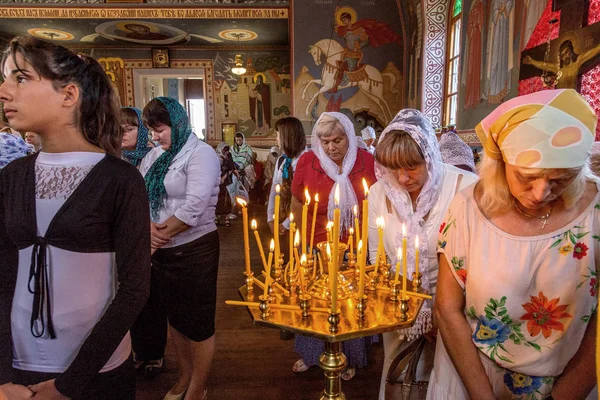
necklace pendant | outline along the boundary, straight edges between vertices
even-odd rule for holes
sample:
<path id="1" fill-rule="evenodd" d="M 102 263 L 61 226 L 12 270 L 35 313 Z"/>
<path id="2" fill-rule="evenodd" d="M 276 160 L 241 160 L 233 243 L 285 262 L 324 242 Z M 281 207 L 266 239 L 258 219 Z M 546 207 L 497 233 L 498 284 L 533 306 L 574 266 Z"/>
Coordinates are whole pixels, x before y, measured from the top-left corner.
<path id="1" fill-rule="evenodd" d="M 544 229 L 546 225 L 547 221 L 547 219 L 544 219 L 542 223 L 541 229 Z"/>

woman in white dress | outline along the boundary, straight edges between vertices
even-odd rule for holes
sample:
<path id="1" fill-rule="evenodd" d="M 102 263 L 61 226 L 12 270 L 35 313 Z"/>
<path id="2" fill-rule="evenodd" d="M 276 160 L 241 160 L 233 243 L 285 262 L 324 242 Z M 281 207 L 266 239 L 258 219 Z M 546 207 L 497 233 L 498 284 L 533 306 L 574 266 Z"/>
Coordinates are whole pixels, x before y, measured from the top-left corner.
<path id="1" fill-rule="evenodd" d="M 587 164 L 598 118 L 583 98 L 572 89 L 544 91 L 509 100 L 483 120 L 476 130 L 485 150 L 480 182 L 455 196 L 442 226 L 438 249 L 440 267 L 435 311 L 441 335 L 438 339 L 434 367 L 429 386 L 428 399 L 438 400 L 455 399 L 501 400 L 516 399 L 585 399 L 595 386 L 595 363 L 594 356 L 597 297 L 597 268 L 600 261 L 600 181 L 590 173 Z"/>
<path id="2" fill-rule="evenodd" d="M 375 222 L 377 217 L 383 217 L 385 222 L 384 239 L 385 252 L 391 259 L 392 265 L 396 265 L 397 250 L 401 245 L 402 236 L 401 225 L 405 224 L 412 239 L 418 234 L 421 240 L 419 246 L 422 255 L 420 263 L 424 285 L 431 293 L 435 293 L 435 286 L 437 279 L 437 263 L 435 252 L 438 230 L 449 204 L 456 192 L 476 181 L 476 175 L 443 163 L 435 133 L 428 118 L 415 109 L 406 109 L 399 112 L 382 133 L 376 153 L 376 172 L 378 180 L 371 188 L 369 198 L 369 249 L 371 263 L 376 259 L 378 234 Z M 417 322 L 413 328 L 383 334 L 385 357 L 379 399 L 384 400 L 386 378 L 391 364 L 398 354 L 417 339 L 432 330 L 431 305 L 427 304 L 423 308 Z M 434 345 L 426 345 L 418 371 L 418 380 L 427 380 L 432 367 Z M 414 260 L 408 260 L 409 277 L 414 270 Z M 407 254 L 414 254 L 413 241 Z"/>

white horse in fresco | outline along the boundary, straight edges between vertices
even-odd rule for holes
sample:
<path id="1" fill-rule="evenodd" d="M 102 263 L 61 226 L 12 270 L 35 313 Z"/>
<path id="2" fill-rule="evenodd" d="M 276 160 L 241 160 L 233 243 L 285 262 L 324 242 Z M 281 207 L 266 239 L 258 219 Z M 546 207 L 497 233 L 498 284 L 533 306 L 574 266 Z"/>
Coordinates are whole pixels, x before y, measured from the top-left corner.
<path id="1" fill-rule="evenodd" d="M 306 100 L 306 91 L 311 84 L 320 85 L 320 89 L 312 97 L 308 103 L 306 109 L 306 116 L 309 115 L 311 105 L 317 98 L 319 94 L 324 93 L 335 87 L 335 76 L 338 70 L 338 61 L 343 61 L 344 49 L 342 45 L 335 40 L 329 39 L 323 39 L 310 46 L 309 52 L 313 57 L 314 61 L 317 66 L 321 65 L 322 61 L 323 54 L 326 58 L 321 75 L 321 79 L 314 79 L 305 83 L 305 87 L 302 93 L 302 99 Z M 349 80 L 346 84 L 338 86 L 338 89 L 342 89 L 356 86 L 368 97 L 380 106 L 385 116 L 388 121 L 392 119 L 391 111 L 383 96 L 384 83 L 380 71 L 368 64 L 363 65 L 367 76 L 362 80 L 356 81 Z"/>

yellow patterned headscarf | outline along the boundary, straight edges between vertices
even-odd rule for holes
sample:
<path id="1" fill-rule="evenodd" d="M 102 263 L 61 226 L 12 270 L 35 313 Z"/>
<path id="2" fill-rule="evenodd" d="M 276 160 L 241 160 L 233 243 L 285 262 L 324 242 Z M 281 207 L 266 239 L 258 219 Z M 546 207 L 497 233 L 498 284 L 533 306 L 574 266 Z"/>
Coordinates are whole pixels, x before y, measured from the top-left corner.
<path id="1" fill-rule="evenodd" d="M 537 168 L 572 168 L 584 166 L 590 154 L 598 119 L 591 107 L 581 95 L 572 89 L 563 89 L 559 90 L 548 90 L 514 98 L 502 104 L 482 121 L 475 129 L 487 156 L 515 166 Z"/>

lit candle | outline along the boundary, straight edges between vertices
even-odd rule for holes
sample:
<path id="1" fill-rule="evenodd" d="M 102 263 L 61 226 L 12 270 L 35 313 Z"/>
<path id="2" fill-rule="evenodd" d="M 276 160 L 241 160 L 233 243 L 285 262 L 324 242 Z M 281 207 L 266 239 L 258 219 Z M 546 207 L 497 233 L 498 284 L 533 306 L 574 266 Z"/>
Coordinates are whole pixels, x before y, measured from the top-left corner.
<path id="1" fill-rule="evenodd" d="M 293 213 L 290 213 L 289 216 L 290 223 L 289 236 L 289 259 L 293 264 L 293 255 L 294 237 L 294 233 L 296 230 L 296 225 L 294 221 L 294 217 Z"/>
<path id="2" fill-rule="evenodd" d="M 396 266 L 395 275 L 394 284 L 397 284 L 399 281 L 399 272 L 401 268 L 402 253 L 402 249 L 400 248 L 398 248 L 397 257 L 397 262 Z M 405 280 L 403 276 L 403 285 L 405 284 Z"/>
<path id="3" fill-rule="evenodd" d="M 362 226 L 361 224 L 362 231 L 360 236 L 362 241 L 361 262 L 360 266 L 362 269 L 361 274 L 361 278 L 365 275 L 366 262 L 366 258 L 368 251 L 368 242 L 367 244 L 368 236 L 368 186 L 366 181 L 363 177 L 362 181 L 364 190 L 365 197 L 362 203 Z M 364 293 L 360 293 L 361 295 Z"/>
<path id="4" fill-rule="evenodd" d="M 335 207 L 334 210 L 333 233 L 332 235 L 333 243 L 333 247 L 332 270 L 333 274 L 332 285 L 332 313 L 337 313 L 337 271 L 339 267 L 339 249 L 340 227 L 340 221 L 341 213 L 339 207 L 339 184 L 336 184 L 334 196 Z"/>
<path id="5" fill-rule="evenodd" d="M 300 261 L 300 266 L 299 270 L 300 272 L 300 276 L 302 291 L 304 293 L 306 293 L 307 288 L 306 287 L 304 275 L 304 269 L 303 265 L 306 265 L 307 260 L 306 255 L 307 254 L 302 254 Z"/>
<path id="6" fill-rule="evenodd" d="M 264 290 L 264 296 L 267 297 L 268 293 L 268 289 L 270 281 L 270 272 L 273 258 L 273 254 L 275 246 L 274 240 L 272 239 L 270 243 L 270 250 L 267 264 L 266 271 Z"/>
<path id="7" fill-rule="evenodd" d="M 266 269 L 267 263 L 265 257 L 263 248 L 260 237 L 257 231 L 257 223 L 255 219 L 254 218 L 251 222 L 251 226 L 254 232 L 254 234 L 261 257 L 263 265 L 263 268 Z"/>
<path id="8" fill-rule="evenodd" d="M 293 271 L 300 271 L 300 274 L 302 274 L 299 263 L 300 263 L 299 253 L 298 252 L 298 248 L 300 244 L 300 234 L 298 230 L 296 230 L 294 237 L 294 249 L 293 247 L 294 252 L 292 256 L 292 254 L 290 254 L 290 258 Z"/>
<path id="9" fill-rule="evenodd" d="M 358 205 L 355 204 L 353 208 L 354 219 L 354 223 L 356 246 L 357 251 L 358 251 L 358 244 L 360 240 L 360 231 L 358 215 Z M 358 257 L 358 253 L 357 252 L 357 257 Z"/>
<path id="10" fill-rule="evenodd" d="M 332 237 L 333 221 L 328 221 L 328 223 L 326 225 L 327 238 L 327 242 L 330 243 L 332 242 Z"/>
<path id="11" fill-rule="evenodd" d="M 382 217 L 378 217 L 377 220 L 378 235 L 379 239 L 378 238 L 377 256 L 375 262 L 375 267 L 374 271 L 376 275 L 377 273 L 380 259 L 386 260 L 386 257 L 384 247 L 383 237 L 385 225 L 384 218 Z"/>
<path id="12" fill-rule="evenodd" d="M 351 226 L 349 229 L 349 240 L 348 238 L 349 253 L 352 254 L 353 252 L 353 238 L 354 230 Z"/>
<path id="13" fill-rule="evenodd" d="M 406 286 L 407 264 L 407 245 L 406 228 L 404 222 L 402 225 L 402 233 L 403 237 L 402 242 L 402 267 L 403 277 L 402 284 L 403 296 L 405 296 Z"/>
<path id="14" fill-rule="evenodd" d="M 280 192 L 281 188 L 278 183 L 276 186 L 275 208 L 274 223 L 274 234 L 273 232 L 274 240 L 274 251 L 275 265 L 278 265 L 279 261 L 280 250 L 279 231 L 280 204 Z"/>
<path id="15" fill-rule="evenodd" d="M 315 202 L 313 210 L 312 221 L 311 229 L 310 246 L 308 252 L 310 254 L 312 254 L 312 252 L 314 241 L 314 236 L 316 223 L 316 219 L 319 200 L 318 193 L 315 196 Z"/>
<path id="16" fill-rule="evenodd" d="M 249 240 L 248 223 L 247 202 L 238 197 L 236 199 L 238 204 L 242 207 L 243 225 L 244 254 L 245 256 L 245 271 L 247 276 L 249 276 L 251 272 L 250 263 Z"/>
<path id="17" fill-rule="evenodd" d="M 359 278 L 359 290 L 358 292 L 359 298 L 363 298 L 362 297 L 364 293 L 364 284 L 365 270 L 366 266 L 364 261 L 363 252 L 367 252 L 363 246 L 363 242 L 361 239 L 357 247 L 358 254 L 360 255 L 359 270 L 360 275 Z"/>
<path id="18" fill-rule="evenodd" d="M 418 278 L 419 272 L 419 239 L 418 234 L 415 239 L 415 269 L 416 275 Z"/>
<path id="19" fill-rule="evenodd" d="M 303 206 L 302 213 L 302 222 L 301 220 L 302 228 L 302 252 L 305 252 L 307 248 L 307 227 L 308 209 L 309 203 L 310 205 L 311 198 L 309 194 L 308 189 L 305 189 L 305 200 L 306 200 Z"/>
<path id="20" fill-rule="evenodd" d="M 334 314 L 336 313 L 337 305 L 337 278 L 336 280 L 337 275 L 333 260 L 332 259 L 331 251 L 331 247 L 328 242 L 326 248 L 327 251 L 328 267 L 329 283 L 330 287 L 331 303 L 331 307 L 330 312 Z"/>

